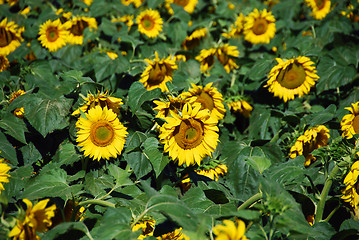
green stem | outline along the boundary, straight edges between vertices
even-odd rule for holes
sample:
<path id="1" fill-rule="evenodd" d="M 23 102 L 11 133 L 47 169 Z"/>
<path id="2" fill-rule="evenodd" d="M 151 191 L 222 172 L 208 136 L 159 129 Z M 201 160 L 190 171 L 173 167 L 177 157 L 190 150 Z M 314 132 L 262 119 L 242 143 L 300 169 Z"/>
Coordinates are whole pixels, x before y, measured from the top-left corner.
<path id="1" fill-rule="evenodd" d="M 247 200 L 241 205 L 236 209 L 238 210 L 242 210 L 246 209 L 246 208 L 262 198 L 263 196 L 262 192 L 260 192 L 256 194 L 251 197 Z"/>
<path id="2" fill-rule="evenodd" d="M 84 201 L 79 203 L 79 206 L 90 204 L 95 204 L 104 206 L 108 207 L 112 207 L 115 208 L 115 204 L 105 201 L 101 200 L 97 200 L 93 199 L 94 200 L 90 200 Z"/>
<path id="3" fill-rule="evenodd" d="M 329 221 L 331 218 L 340 207 L 340 205 L 338 205 L 327 217 L 327 218 L 322 221 L 326 222 L 330 222 Z"/>

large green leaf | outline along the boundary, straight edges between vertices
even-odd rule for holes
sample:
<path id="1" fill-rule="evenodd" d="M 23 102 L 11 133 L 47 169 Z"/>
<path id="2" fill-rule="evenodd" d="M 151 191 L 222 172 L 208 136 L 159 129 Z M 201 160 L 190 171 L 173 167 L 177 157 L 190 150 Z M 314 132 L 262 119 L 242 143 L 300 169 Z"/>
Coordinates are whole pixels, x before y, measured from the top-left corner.
<path id="1" fill-rule="evenodd" d="M 158 150 L 159 144 L 159 143 L 157 139 L 153 137 L 149 137 L 151 138 L 147 138 L 143 144 L 144 149 L 144 153 L 151 163 L 157 178 L 159 176 L 165 167 L 169 162 L 169 161 L 168 157 L 163 155 L 162 151 Z"/>
<path id="2" fill-rule="evenodd" d="M 4 132 L 9 135 L 13 137 L 17 140 L 25 144 L 26 142 L 25 136 L 25 132 L 28 132 L 27 129 L 26 125 L 23 120 L 16 117 L 12 114 L 6 114 L 0 121 L 0 128 L 4 129 Z"/>
<path id="3" fill-rule="evenodd" d="M 106 189 L 110 189 L 114 187 L 114 181 L 113 177 L 107 174 L 103 174 L 103 172 L 96 171 L 92 171 L 87 173 L 85 177 L 85 181 L 84 186 L 85 184 L 85 190 L 92 194 L 95 197 L 106 194 L 105 188 Z"/>
<path id="4" fill-rule="evenodd" d="M 1 150 L 0 156 L 1 156 L 8 160 L 13 165 L 17 165 L 18 163 L 16 151 L 14 147 L 12 145 L 7 139 L 6 135 L 1 132 L 0 133 L 0 152 Z"/>
<path id="5" fill-rule="evenodd" d="M 59 164 L 59 166 L 66 165 L 71 165 L 75 162 L 79 161 L 80 159 L 80 155 L 76 152 L 75 147 L 72 143 L 66 143 L 59 145 L 58 149 L 53 159 L 54 162 Z"/>
<path id="6" fill-rule="evenodd" d="M 155 89 L 150 91 L 147 91 L 143 84 L 140 82 L 134 82 L 131 86 L 128 93 L 128 104 L 132 112 L 133 113 L 137 113 L 136 112 L 142 105 L 145 101 L 149 101 L 159 97 L 161 90 L 158 88 Z"/>
<path id="7" fill-rule="evenodd" d="M 41 239 L 45 240 L 60 239 L 68 238 L 75 235 L 71 235 L 71 230 L 77 230 L 83 232 L 85 235 L 93 237 L 89 234 L 89 230 L 84 222 L 65 222 L 56 226 L 42 235 Z"/>

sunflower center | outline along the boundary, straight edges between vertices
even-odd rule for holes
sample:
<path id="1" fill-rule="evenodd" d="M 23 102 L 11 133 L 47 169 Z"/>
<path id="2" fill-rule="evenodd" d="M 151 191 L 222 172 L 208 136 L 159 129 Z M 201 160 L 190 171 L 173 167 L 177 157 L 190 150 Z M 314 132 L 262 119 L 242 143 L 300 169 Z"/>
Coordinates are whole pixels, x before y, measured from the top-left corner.
<path id="1" fill-rule="evenodd" d="M 155 25 L 153 19 L 152 19 L 147 16 L 146 15 L 142 21 L 142 24 L 145 29 L 147 30 L 151 30 L 153 29 Z"/>
<path id="2" fill-rule="evenodd" d="M 84 29 L 88 27 L 88 23 L 86 21 L 80 20 L 81 21 L 77 21 L 77 23 L 70 28 L 70 32 L 74 35 L 77 36 L 82 36 L 83 34 Z"/>
<path id="3" fill-rule="evenodd" d="M 359 115 L 356 115 L 353 121 L 353 125 L 352 125 L 356 134 L 359 134 Z"/>
<path id="4" fill-rule="evenodd" d="M 14 39 L 14 35 L 10 32 L 8 31 L 4 28 L 0 28 L 0 47 L 4 47 L 10 44 L 10 42 Z"/>
<path id="5" fill-rule="evenodd" d="M 58 29 L 54 27 L 50 27 L 46 32 L 46 36 L 48 41 L 50 42 L 54 42 L 55 41 L 59 38 L 59 34 Z"/>
<path id="6" fill-rule="evenodd" d="M 205 92 L 201 92 L 201 94 L 197 97 L 196 102 L 202 103 L 200 104 L 202 105 L 201 109 L 206 109 L 213 110 L 214 106 L 214 102 L 212 97 L 207 93 Z"/>
<path id="7" fill-rule="evenodd" d="M 160 64 L 156 63 L 155 64 L 151 70 L 150 69 L 149 77 L 148 81 L 147 81 L 149 85 L 157 85 L 161 83 L 165 78 L 165 77 L 167 74 L 167 69 L 165 65 L 164 64 Z"/>
<path id="8" fill-rule="evenodd" d="M 300 86 L 304 83 L 306 78 L 306 74 L 304 68 L 299 64 L 295 62 L 291 64 L 286 68 L 281 70 L 279 74 L 278 75 L 277 79 L 281 86 L 288 89 L 294 89 Z"/>
<path id="9" fill-rule="evenodd" d="M 183 7 L 187 6 L 189 1 L 190 0 L 175 0 L 174 3 Z"/>
<path id="10" fill-rule="evenodd" d="M 185 119 L 187 120 L 183 120 L 179 126 L 177 126 L 174 132 L 174 136 L 175 140 L 179 146 L 183 149 L 191 149 L 196 147 L 201 144 L 204 137 L 203 135 L 204 135 L 203 127 L 201 122 L 193 119 Z"/>
<path id="11" fill-rule="evenodd" d="M 260 35 L 264 34 L 267 30 L 268 26 L 268 22 L 264 19 L 262 18 L 258 18 L 260 19 L 256 19 L 255 21 L 252 29 L 254 34 L 259 35 Z"/>
<path id="12" fill-rule="evenodd" d="M 318 8 L 321 9 L 323 8 L 325 4 L 324 5 L 325 1 L 323 0 L 315 0 L 315 2 Z"/>
<path id="13" fill-rule="evenodd" d="M 100 147 L 104 147 L 108 145 L 113 141 L 114 137 L 114 130 L 113 128 L 107 121 L 105 122 L 100 121 L 93 124 L 91 128 L 91 136 L 90 134 L 91 140 L 95 145 Z"/>

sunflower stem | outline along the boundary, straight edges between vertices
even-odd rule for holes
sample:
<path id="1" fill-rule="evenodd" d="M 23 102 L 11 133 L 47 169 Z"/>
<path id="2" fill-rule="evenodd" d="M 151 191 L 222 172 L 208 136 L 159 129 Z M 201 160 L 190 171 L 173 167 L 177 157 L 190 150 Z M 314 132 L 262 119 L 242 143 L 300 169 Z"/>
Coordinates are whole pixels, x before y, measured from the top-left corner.
<path id="1" fill-rule="evenodd" d="M 254 203 L 262 198 L 263 196 L 262 192 L 260 192 L 256 194 L 251 197 L 242 204 L 237 208 L 238 212 L 239 210 L 243 210 L 245 209 Z"/>
<path id="2" fill-rule="evenodd" d="M 340 207 L 340 205 L 339 205 L 334 209 L 333 210 L 329 215 L 328 215 L 326 219 L 322 220 L 325 222 L 328 222 L 335 213 Z"/>
<path id="3" fill-rule="evenodd" d="M 315 29 L 313 25 L 311 25 L 311 28 L 314 40 L 316 38 L 316 34 Z"/>
<path id="4" fill-rule="evenodd" d="M 81 206 L 89 204 L 95 204 L 107 207 L 111 207 L 115 208 L 116 207 L 115 204 L 105 201 L 96 199 L 91 199 L 93 200 L 89 200 L 81 202 L 80 202 L 78 206 Z"/>

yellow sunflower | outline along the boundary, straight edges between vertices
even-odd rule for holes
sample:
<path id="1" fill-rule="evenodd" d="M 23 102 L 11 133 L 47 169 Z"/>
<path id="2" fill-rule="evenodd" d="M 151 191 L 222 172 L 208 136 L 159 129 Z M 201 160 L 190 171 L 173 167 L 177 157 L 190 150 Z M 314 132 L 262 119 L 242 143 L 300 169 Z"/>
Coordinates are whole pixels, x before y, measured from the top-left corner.
<path id="1" fill-rule="evenodd" d="M 244 36 L 245 40 L 250 42 L 254 44 L 265 43 L 269 43 L 274 36 L 276 31 L 276 26 L 275 24 L 276 20 L 272 14 L 265 9 L 259 12 L 258 9 L 254 9 L 254 11 L 249 14 L 245 19 L 244 28 Z"/>
<path id="2" fill-rule="evenodd" d="M 207 177 L 215 181 L 218 181 L 220 176 L 224 176 L 227 173 L 228 169 L 226 165 L 222 164 L 217 164 L 217 166 L 201 167 L 199 167 L 201 168 L 194 171 L 199 175 L 202 175 Z"/>
<path id="3" fill-rule="evenodd" d="M 11 170 L 11 166 L 10 168 L 5 162 L 4 164 L 4 159 L 0 159 L 0 193 L 1 195 L 1 191 L 5 189 L 2 183 L 8 183 L 9 181 L 9 179 L 7 179 L 11 176 L 8 173 L 9 170 Z"/>
<path id="4" fill-rule="evenodd" d="M 233 23 L 230 28 L 228 33 L 222 33 L 222 37 L 223 36 L 227 38 L 238 38 L 242 35 L 244 27 L 244 23 L 245 19 L 244 15 L 241 12 L 236 19 L 236 20 L 233 26 Z"/>
<path id="5" fill-rule="evenodd" d="M 202 38 L 203 39 L 207 34 L 207 29 L 205 28 L 201 28 L 192 32 L 192 34 L 186 37 L 182 44 L 182 45 L 185 50 L 189 50 L 193 49 L 199 45 Z"/>
<path id="6" fill-rule="evenodd" d="M 359 161 L 356 161 L 351 167 L 350 171 L 348 173 L 344 179 L 344 185 L 346 185 L 345 189 L 342 190 L 342 198 L 344 202 L 348 202 L 351 206 L 353 209 L 358 210 L 359 200 L 359 196 L 357 188 L 358 184 L 359 168 Z"/>
<path id="7" fill-rule="evenodd" d="M 7 70 L 10 65 L 10 64 L 6 56 L 2 55 L 0 55 L 0 72 L 4 72 L 3 71 Z"/>
<path id="8" fill-rule="evenodd" d="M 346 107 L 345 109 L 350 111 L 350 114 L 345 115 L 342 119 L 341 122 L 341 130 L 343 131 L 342 136 L 348 139 L 352 138 L 354 134 L 359 134 L 359 101 L 355 103 L 352 103 L 352 107 Z"/>
<path id="9" fill-rule="evenodd" d="M 213 232 L 216 236 L 215 240 L 247 240 L 247 238 L 245 235 L 245 230 L 246 230 L 244 222 L 238 219 L 234 222 L 230 220 L 223 220 L 223 225 L 216 225 L 212 230 Z"/>
<path id="10" fill-rule="evenodd" d="M 164 234 L 158 237 L 155 238 L 158 240 L 189 240 L 189 237 L 182 233 L 182 228 L 178 228 L 180 229 L 175 229 L 174 231 Z"/>
<path id="11" fill-rule="evenodd" d="M 148 91 L 152 90 L 156 88 L 160 88 L 162 92 L 164 92 L 168 91 L 168 89 L 166 85 L 166 82 L 172 81 L 173 72 L 178 68 L 178 67 L 171 55 L 169 56 L 165 59 L 164 58 L 160 60 L 157 51 L 155 53 L 155 57 L 153 60 L 147 59 L 144 60 L 149 64 L 141 75 L 141 79 L 139 80 L 144 86 Z"/>
<path id="12" fill-rule="evenodd" d="M 311 152 L 319 148 L 327 145 L 330 137 L 329 133 L 329 129 L 327 128 L 323 125 L 319 125 L 319 126 L 314 127 L 305 131 L 304 134 L 299 137 L 298 138 L 293 146 L 291 147 L 289 156 L 293 159 L 300 155 L 302 155 L 305 157 L 305 161 L 304 166 L 308 166 L 316 160 L 316 158 L 315 157 L 311 155 Z"/>
<path id="13" fill-rule="evenodd" d="M 181 111 L 185 103 L 188 102 L 188 99 L 182 95 L 180 95 L 176 97 L 171 97 L 173 96 L 168 95 L 168 101 L 162 101 L 154 100 L 153 103 L 155 103 L 157 105 L 153 110 L 157 111 L 156 118 L 160 118 L 164 119 L 166 117 L 170 115 L 170 111 L 172 111 L 176 113 L 176 114 Z"/>
<path id="14" fill-rule="evenodd" d="M 91 17 L 75 17 L 70 21 L 68 21 L 64 23 L 65 28 L 68 30 L 69 34 L 67 40 L 68 43 L 73 44 L 82 45 L 84 36 L 83 35 L 85 29 L 88 28 L 91 30 L 96 29 L 98 28 L 96 19 Z"/>
<path id="15" fill-rule="evenodd" d="M 231 110 L 234 112 L 238 112 L 243 115 L 243 116 L 247 118 L 251 116 L 251 111 L 252 113 L 253 108 L 247 101 L 243 100 L 239 100 L 237 101 L 231 101 L 227 103 L 228 106 L 230 110 Z"/>
<path id="16" fill-rule="evenodd" d="M 136 239 L 143 239 L 149 236 L 153 236 L 153 233 L 155 224 L 155 220 L 154 219 L 150 219 L 148 220 L 144 220 L 137 223 L 132 227 L 132 231 L 136 231 L 140 229 L 142 230 L 142 234 Z"/>
<path id="17" fill-rule="evenodd" d="M 274 96 L 281 98 L 286 102 L 290 100 L 294 99 L 295 95 L 301 97 L 305 94 L 309 93 L 311 87 L 314 86 L 319 77 L 316 73 L 317 72 L 315 66 L 311 66 L 314 64 L 308 57 L 301 56 L 294 59 L 284 60 L 277 58 L 276 59 L 279 64 L 272 68 L 269 74 L 267 83 L 264 87 L 268 87 L 269 92 L 274 93 Z"/>
<path id="18" fill-rule="evenodd" d="M 165 118 L 166 123 L 164 123 L 160 129 L 160 134 L 159 136 L 160 142 L 164 144 L 164 152 L 169 152 L 169 156 L 175 161 L 178 161 L 178 165 L 186 164 L 187 166 L 197 164 L 199 165 L 204 157 L 214 152 L 217 146 L 219 139 L 217 123 L 218 123 L 217 119 L 211 117 L 208 110 L 201 110 L 201 106 L 199 104 L 195 104 L 192 109 L 191 104 L 186 103 L 183 108 L 181 114 L 176 114 L 172 112 L 170 116 Z"/>
<path id="19" fill-rule="evenodd" d="M 150 9 L 146 9 L 146 10 L 141 12 L 136 18 L 136 22 L 138 26 L 138 31 L 143 34 L 144 34 L 150 38 L 152 38 L 157 37 L 162 30 L 163 21 L 158 11 Z"/>
<path id="20" fill-rule="evenodd" d="M 208 71 L 211 69 L 214 63 L 215 59 L 215 55 L 217 51 L 217 49 L 215 48 L 211 48 L 209 49 L 203 49 L 201 50 L 199 55 L 195 57 L 196 60 L 200 62 L 200 68 L 202 73 L 205 73 L 209 75 Z"/>
<path id="21" fill-rule="evenodd" d="M 58 19 L 54 21 L 48 20 L 40 26 L 39 35 L 40 35 L 38 39 L 41 43 L 42 46 L 47 48 L 49 51 L 53 52 L 58 50 L 65 46 L 69 34 L 65 27 L 60 21 L 60 19 Z"/>
<path id="22" fill-rule="evenodd" d="M 120 109 L 123 102 L 121 98 L 111 97 L 112 96 L 107 96 L 107 91 L 103 93 L 99 91 L 96 95 L 89 93 L 88 94 L 88 95 L 84 100 L 86 103 L 82 106 L 73 112 L 72 115 L 75 115 L 80 114 L 80 110 L 85 113 L 87 113 L 89 109 L 90 109 L 98 105 L 102 107 L 108 106 L 107 107 L 107 108 L 112 110 L 114 113 L 119 114 L 119 109 Z"/>
<path id="23" fill-rule="evenodd" d="M 231 69 L 237 68 L 240 66 L 238 66 L 233 58 L 233 57 L 237 57 L 239 56 L 239 52 L 236 46 L 230 46 L 229 44 L 225 44 L 222 46 L 218 47 L 216 52 L 216 56 L 219 61 L 224 67 L 227 73 L 229 73 Z"/>
<path id="24" fill-rule="evenodd" d="M 83 2 L 88 6 L 90 6 L 93 2 L 93 0 L 80 0 Z"/>
<path id="25" fill-rule="evenodd" d="M 196 84 L 191 83 L 192 88 L 187 91 L 189 92 L 185 92 L 184 91 L 183 96 L 189 98 L 189 102 L 192 103 L 197 102 L 201 104 L 201 109 L 206 109 L 210 111 L 211 112 L 211 116 L 216 119 L 219 120 L 223 119 L 225 114 L 226 110 L 223 103 L 223 98 L 222 94 L 218 91 L 216 87 L 213 87 L 213 82 L 209 83 L 204 87 L 195 85 Z"/>
<path id="26" fill-rule="evenodd" d="M 24 31 L 24 27 L 18 28 L 20 27 L 13 22 L 14 21 L 7 22 L 7 17 L 0 22 L 0 55 L 6 56 L 15 50 L 16 48 L 20 46 L 23 39 L 21 35 Z"/>
<path id="27" fill-rule="evenodd" d="M 184 10 L 190 14 L 192 14 L 193 13 L 198 2 L 198 0 L 165 0 L 165 6 L 168 12 L 168 13 L 172 15 L 174 12 L 171 6 L 171 4 L 175 4 L 184 8 Z"/>
<path id="28" fill-rule="evenodd" d="M 305 0 L 308 6 L 312 9 L 312 13 L 311 14 L 315 19 L 320 20 L 324 18 L 330 12 L 331 2 L 330 0 Z"/>
<path id="29" fill-rule="evenodd" d="M 86 118 L 80 117 L 76 123 L 77 131 L 77 139 L 78 145 L 84 153 L 85 156 L 89 156 L 95 160 L 99 160 L 103 158 L 108 160 L 111 157 L 116 158 L 121 152 L 124 146 L 126 137 L 128 133 L 126 129 L 119 120 L 114 112 L 106 106 L 102 109 L 98 104 L 94 107 L 89 109 L 87 114 L 85 112 Z"/>
<path id="30" fill-rule="evenodd" d="M 125 15 L 119 18 L 115 18 L 110 21 L 114 23 L 121 22 L 125 23 L 128 27 L 128 31 L 130 31 L 131 28 L 134 23 L 133 21 L 134 17 L 134 15 Z M 119 27 L 119 31 L 121 28 L 122 27 Z"/>
<path id="31" fill-rule="evenodd" d="M 24 117 L 24 107 L 19 107 L 21 108 L 16 108 L 13 113 L 14 115 L 15 116 L 21 119 Z M 12 96 L 10 100 L 9 99 L 9 104 L 15 99 L 20 96 L 26 93 L 26 92 L 20 89 L 19 90 L 12 93 Z"/>

